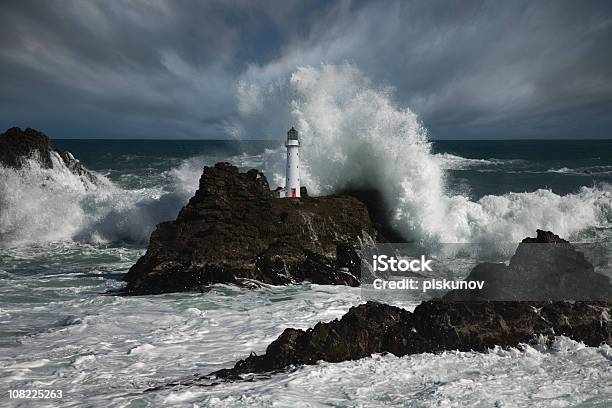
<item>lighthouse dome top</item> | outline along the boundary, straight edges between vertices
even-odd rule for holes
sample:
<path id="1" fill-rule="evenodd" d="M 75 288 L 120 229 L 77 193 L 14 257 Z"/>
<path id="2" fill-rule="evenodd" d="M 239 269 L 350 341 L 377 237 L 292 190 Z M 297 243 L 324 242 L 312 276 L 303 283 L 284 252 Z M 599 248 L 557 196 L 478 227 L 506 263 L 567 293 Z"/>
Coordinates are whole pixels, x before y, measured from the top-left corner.
<path id="1" fill-rule="evenodd" d="M 294 127 L 290 127 L 292 128 L 287 132 L 287 140 L 298 140 L 298 132 Z"/>

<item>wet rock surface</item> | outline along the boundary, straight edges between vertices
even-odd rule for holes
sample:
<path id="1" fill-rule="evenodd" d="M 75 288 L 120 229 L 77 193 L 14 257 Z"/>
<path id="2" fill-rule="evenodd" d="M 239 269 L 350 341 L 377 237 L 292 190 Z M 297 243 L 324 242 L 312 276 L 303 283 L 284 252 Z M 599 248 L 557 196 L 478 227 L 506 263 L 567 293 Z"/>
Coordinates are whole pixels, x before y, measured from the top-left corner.
<path id="1" fill-rule="evenodd" d="M 518 246 L 508 265 L 497 263 L 483 263 L 476 266 L 467 277 L 468 281 L 485 281 L 483 290 L 473 290 L 451 291 L 443 297 L 450 301 L 546 301 L 550 300 L 567 301 L 571 300 L 588 301 L 612 301 L 612 286 L 608 277 L 594 271 L 594 267 L 574 245 L 550 231 L 537 230 L 537 236 L 533 238 L 525 238 Z"/>
<path id="2" fill-rule="evenodd" d="M 239 284 L 254 281 L 277 285 L 307 281 L 322 284 L 359 285 L 360 264 L 356 252 L 362 237 L 381 238 L 371 221 L 366 206 L 352 196 L 303 197 L 298 200 L 275 197 L 263 173 L 253 170 L 243 173 L 228 163 L 218 163 L 212 167 L 205 167 L 196 193 L 174 221 L 159 224 L 151 237 L 147 252 L 130 270 L 126 276 L 128 294 L 141 294 L 201 290 L 212 283 L 228 283 Z"/>
<path id="3" fill-rule="evenodd" d="M 217 379 L 236 380 L 248 379 L 250 374 L 269 373 L 300 365 L 314 364 L 319 361 L 336 362 L 359 359 L 377 353 L 391 353 L 397 356 L 429 352 L 435 353 L 447 350 L 472 351 L 483 351 L 494 346 L 515 347 L 534 341 L 539 334 L 550 340 L 555 336 L 562 335 L 584 343 L 589 346 L 598 346 L 603 343 L 612 344 L 611 303 L 559 302 L 532 303 L 526 302 L 461 302 L 429 301 L 421 304 L 412 312 L 385 304 L 370 302 L 352 308 L 341 319 L 318 324 L 309 330 L 287 329 L 273 342 L 268 346 L 265 355 L 252 355 L 238 362 L 233 368 L 225 369 L 194 379 L 192 383 L 207 382 Z"/>
<path id="4" fill-rule="evenodd" d="M 308 330 L 286 329 L 267 349 L 264 355 L 252 355 L 238 362 L 233 368 L 221 370 L 195 380 L 195 382 L 222 379 L 236 380 L 248 378 L 248 374 L 268 373 L 306 364 L 314 364 L 319 361 L 336 362 L 359 359 L 377 353 L 391 353 L 398 356 L 428 352 L 433 353 L 449 350 L 470 351 L 484 351 L 495 346 L 516 347 L 536 340 L 538 336 L 544 336 L 547 340 L 562 335 L 590 346 L 598 346 L 603 343 L 612 344 L 612 307 L 608 277 L 593 272 L 593 267 L 573 245 L 549 231 L 538 230 L 536 238 L 525 238 L 518 247 L 508 267 L 504 264 L 480 264 L 470 273 L 470 278 L 480 278 L 480 274 L 495 274 L 496 282 L 506 283 L 504 274 L 519 281 L 511 287 L 526 296 L 531 286 L 546 283 L 545 292 L 548 296 L 568 294 L 570 284 L 573 294 L 592 294 L 595 285 L 599 287 L 601 301 L 569 301 L 565 299 L 553 301 L 482 301 L 483 295 L 469 291 L 450 291 L 442 299 L 423 302 L 412 312 L 393 306 L 371 301 L 350 309 L 341 319 L 319 324 Z M 487 295 L 492 296 L 500 290 L 500 286 L 494 286 Z M 567 298 L 576 299 L 576 295 Z"/>

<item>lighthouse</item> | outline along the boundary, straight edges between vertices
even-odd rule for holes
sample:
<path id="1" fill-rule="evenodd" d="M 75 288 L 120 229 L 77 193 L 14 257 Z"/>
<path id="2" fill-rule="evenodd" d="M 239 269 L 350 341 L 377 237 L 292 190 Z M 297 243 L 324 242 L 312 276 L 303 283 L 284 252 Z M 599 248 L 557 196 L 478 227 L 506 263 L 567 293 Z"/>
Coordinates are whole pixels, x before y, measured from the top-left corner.
<path id="1" fill-rule="evenodd" d="M 285 197 L 294 198 L 300 198 L 300 181 L 299 158 L 299 143 L 297 130 L 293 127 L 287 132 L 287 139 L 286 143 L 287 151 L 286 180 L 285 191 Z"/>

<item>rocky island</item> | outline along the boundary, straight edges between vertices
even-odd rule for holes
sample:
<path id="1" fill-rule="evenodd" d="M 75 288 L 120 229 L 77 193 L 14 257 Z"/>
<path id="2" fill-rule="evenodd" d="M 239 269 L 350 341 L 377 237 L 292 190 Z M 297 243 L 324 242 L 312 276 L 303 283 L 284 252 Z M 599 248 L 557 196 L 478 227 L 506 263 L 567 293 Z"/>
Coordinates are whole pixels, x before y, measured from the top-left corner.
<path id="1" fill-rule="evenodd" d="M 304 282 L 358 286 L 361 263 L 356 251 L 363 239 L 379 240 L 383 238 L 372 222 L 366 207 L 362 202 L 352 196 L 302 197 L 298 199 L 278 198 L 271 190 L 263 173 L 254 169 L 244 173 L 228 163 L 218 163 L 211 167 L 205 167 L 196 193 L 180 212 L 176 220 L 159 224 L 151 236 L 147 251 L 129 271 L 125 277 L 127 293 L 137 295 L 168 292 L 202 290 L 206 285 L 217 283 L 244 284 L 255 281 L 277 285 Z"/>
<path id="2" fill-rule="evenodd" d="M 472 290 L 452 291 L 443 296 L 446 301 L 566 301 L 570 300 L 591 301 L 612 301 L 612 288 L 609 277 L 596 272 L 593 265 L 586 259 L 584 254 L 568 241 L 549 231 L 536 230 L 536 237 L 525 238 L 518 246 L 508 264 L 487 262 L 478 264 L 466 277 L 466 281 L 484 281 L 484 290 Z"/>

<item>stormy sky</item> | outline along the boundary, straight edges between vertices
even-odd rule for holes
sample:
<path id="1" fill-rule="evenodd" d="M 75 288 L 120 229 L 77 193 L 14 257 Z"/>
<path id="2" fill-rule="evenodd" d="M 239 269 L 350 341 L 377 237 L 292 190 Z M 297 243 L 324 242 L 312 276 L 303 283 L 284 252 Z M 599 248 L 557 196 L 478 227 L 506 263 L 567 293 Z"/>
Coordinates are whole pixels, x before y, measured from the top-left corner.
<path id="1" fill-rule="evenodd" d="M 612 1 L 297 1 L 257 1 L 121 0 L 89 1 L 3 0 L 0 9 L 0 127 L 35 127 L 56 138 L 150 138 L 203 139 L 231 137 L 231 125 L 240 114 L 236 87 L 247 80 L 284 81 L 298 66 L 343 63 L 353 64 L 378 86 L 393 87 L 395 104 L 416 111 L 432 138 L 612 138 Z M 254 126 L 243 138 L 277 138 Z"/>

